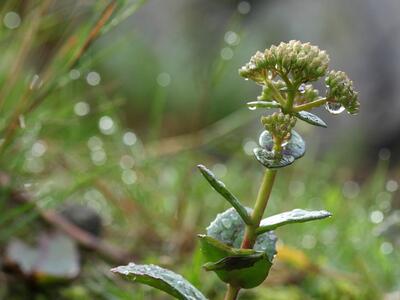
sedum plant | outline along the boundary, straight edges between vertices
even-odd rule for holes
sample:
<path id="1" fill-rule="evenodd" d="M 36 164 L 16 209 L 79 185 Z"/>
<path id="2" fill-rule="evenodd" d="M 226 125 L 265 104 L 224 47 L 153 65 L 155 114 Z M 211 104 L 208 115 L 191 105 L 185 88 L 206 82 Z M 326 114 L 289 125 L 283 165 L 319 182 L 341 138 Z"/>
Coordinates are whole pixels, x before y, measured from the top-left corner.
<path id="1" fill-rule="evenodd" d="M 247 80 L 252 80 L 262 87 L 262 92 L 257 101 L 247 102 L 249 109 L 275 109 L 274 113 L 261 117 L 261 122 L 265 129 L 259 137 L 259 147 L 254 149 L 254 157 L 266 169 L 253 208 L 245 207 L 208 168 L 202 165 L 197 167 L 208 182 L 232 207 L 217 216 L 206 229 L 206 233 L 199 235 L 201 249 L 205 260 L 204 269 L 215 273 L 228 286 L 224 300 L 236 300 L 240 290 L 257 287 L 266 279 L 276 254 L 276 244 L 277 238 L 273 230 L 287 224 L 298 223 L 327 218 L 332 215 L 325 210 L 313 211 L 298 209 L 263 218 L 278 169 L 288 166 L 304 155 L 306 147 L 302 138 L 294 129 L 298 119 L 315 126 L 326 127 L 326 123 L 319 117 L 309 111 L 314 108 L 324 105 L 331 114 L 338 114 L 345 110 L 352 115 L 359 111 L 358 93 L 354 91 L 352 82 L 343 71 L 328 71 L 329 58 L 326 52 L 313 45 L 296 41 L 290 41 L 269 48 L 252 56 L 249 62 L 238 71 Z M 179 299 L 206 299 L 197 289 L 179 275 L 154 265 L 139 265 L 131 264 L 114 268 L 112 271 L 126 276 L 131 279 L 160 289 Z M 321 78 L 325 80 L 326 88 L 325 95 L 321 96 L 319 91 L 312 84 Z"/>

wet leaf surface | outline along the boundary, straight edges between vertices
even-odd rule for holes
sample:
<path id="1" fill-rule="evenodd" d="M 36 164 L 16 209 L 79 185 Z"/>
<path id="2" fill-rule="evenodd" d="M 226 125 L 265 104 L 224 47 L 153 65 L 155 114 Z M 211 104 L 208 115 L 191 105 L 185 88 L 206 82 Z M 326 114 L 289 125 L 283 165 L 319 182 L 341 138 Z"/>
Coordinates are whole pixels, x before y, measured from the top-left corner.
<path id="1" fill-rule="evenodd" d="M 312 125 L 313 125 L 326 128 L 327 126 L 327 124 L 318 116 L 309 112 L 306 111 L 302 111 L 295 114 L 298 118 Z"/>
<path id="2" fill-rule="evenodd" d="M 189 282 L 180 275 L 168 270 L 155 265 L 138 265 L 130 262 L 128 265 L 114 268 L 111 271 L 126 277 L 130 280 L 148 285 L 163 291 L 181 300 L 206 300 L 205 296 L 199 291 Z"/>
<path id="3" fill-rule="evenodd" d="M 268 217 L 262 220 L 260 224 L 260 227 L 257 232 L 260 233 L 266 232 L 277 228 L 284 225 L 294 223 L 300 223 L 305 222 L 327 218 L 331 216 L 330 212 L 323 210 L 315 211 L 311 211 L 300 209 L 294 209 L 294 210 L 282 213 Z"/>

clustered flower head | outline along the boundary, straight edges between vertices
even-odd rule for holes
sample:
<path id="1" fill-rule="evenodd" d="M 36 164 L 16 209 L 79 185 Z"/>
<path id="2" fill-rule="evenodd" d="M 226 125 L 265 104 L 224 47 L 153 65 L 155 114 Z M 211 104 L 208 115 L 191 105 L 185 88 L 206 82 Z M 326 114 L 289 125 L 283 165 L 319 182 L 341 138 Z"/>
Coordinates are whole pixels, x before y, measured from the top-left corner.
<path id="1" fill-rule="evenodd" d="M 327 96 L 328 102 L 339 103 L 346 108 L 349 113 L 354 114 L 358 112 L 360 104 L 358 100 L 358 92 L 354 91 L 353 83 L 344 72 L 340 71 L 334 71 L 330 71 L 325 80 L 326 85 L 328 89 L 327 92 Z"/>
<path id="2" fill-rule="evenodd" d="M 327 74 L 328 70 L 329 58 L 326 52 L 311 44 L 293 40 L 286 43 L 284 41 L 277 46 L 274 45 L 262 52 L 258 51 L 250 60 L 246 65 L 239 69 L 239 74 L 247 79 L 251 79 L 262 86 L 262 94 L 256 99 L 259 101 L 274 101 L 280 104 L 282 113 L 290 114 L 303 110 L 307 110 L 325 104 L 329 107 L 344 107 L 350 114 L 355 114 L 359 111 L 358 93 L 354 91 L 352 83 L 344 72 L 338 71 L 331 71 Z M 313 87 L 312 82 L 316 81 L 326 75 L 325 81 L 328 89 L 325 97 L 320 97 L 318 90 Z"/>
<path id="3" fill-rule="evenodd" d="M 299 83 L 303 83 L 316 80 L 325 75 L 328 67 L 329 58 L 325 51 L 321 51 L 318 47 L 311 44 L 293 40 L 287 43 L 282 42 L 277 46 L 273 46 L 265 51 L 264 53 L 258 51 L 250 60 L 250 62 L 248 63 L 239 70 L 240 75 L 246 78 L 251 79 L 261 84 L 265 79 L 265 74 L 273 78 L 277 75 L 289 75 L 295 81 Z"/>
<path id="4" fill-rule="evenodd" d="M 267 131 L 269 131 L 274 138 L 280 141 L 287 141 L 290 137 L 291 131 L 295 126 L 297 118 L 288 114 L 284 114 L 280 112 L 276 112 L 270 115 L 261 117 L 261 122 L 264 126 Z"/>

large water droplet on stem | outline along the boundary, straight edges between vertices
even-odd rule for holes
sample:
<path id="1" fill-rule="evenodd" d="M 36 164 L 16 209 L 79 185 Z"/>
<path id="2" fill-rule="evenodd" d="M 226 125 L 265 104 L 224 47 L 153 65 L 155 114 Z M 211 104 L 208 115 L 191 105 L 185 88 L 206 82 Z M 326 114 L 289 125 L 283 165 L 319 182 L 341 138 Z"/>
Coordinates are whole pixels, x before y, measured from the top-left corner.
<path id="1" fill-rule="evenodd" d="M 248 109 L 253 111 L 256 110 L 257 106 L 255 105 L 250 105 L 249 104 Z"/>
<path id="2" fill-rule="evenodd" d="M 325 104 L 325 108 L 332 114 L 338 114 L 342 113 L 345 109 L 342 105 L 342 104 L 334 102 L 328 102 Z"/>

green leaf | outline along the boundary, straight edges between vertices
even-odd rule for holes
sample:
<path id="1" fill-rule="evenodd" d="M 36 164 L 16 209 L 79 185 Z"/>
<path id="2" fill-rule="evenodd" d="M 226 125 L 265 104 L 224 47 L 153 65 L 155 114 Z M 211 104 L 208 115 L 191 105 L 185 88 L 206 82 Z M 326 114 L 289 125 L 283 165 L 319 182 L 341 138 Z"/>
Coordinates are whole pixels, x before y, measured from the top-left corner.
<path id="1" fill-rule="evenodd" d="M 243 255 L 231 256 L 225 257 L 218 261 L 214 263 L 210 262 L 203 265 L 204 268 L 208 271 L 213 271 L 222 270 L 229 271 L 247 268 L 252 267 L 256 263 L 261 260 L 266 258 L 266 254 L 262 252 L 258 253 Z"/>
<path id="2" fill-rule="evenodd" d="M 199 235 L 201 246 L 201 250 L 205 259 L 209 261 L 202 266 L 208 271 L 214 271 L 222 281 L 244 288 L 252 288 L 257 286 L 263 282 L 267 276 L 272 265 L 267 253 L 262 251 L 258 251 L 251 249 L 244 249 L 232 248 L 209 236 L 205 235 Z"/>
<path id="3" fill-rule="evenodd" d="M 216 178 L 216 176 L 208 169 L 204 166 L 203 165 L 199 165 L 197 166 L 202 174 L 214 189 L 222 196 L 233 206 L 245 223 L 249 225 L 253 223 L 250 216 L 246 210 L 246 209 L 234 195 L 226 188 L 224 183 Z"/>
<path id="4" fill-rule="evenodd" d="M 281 106 L 278 102 L 274 101 L 269 102 L 265 101 L 250 101 L 252 102 L 248 102 L 247 105 L 251 110 L 258 108 L 280 108 Z"/>
<path id="5" fill-rule="evenodd" d="M 245 288 L 252 288 L 262 283 L 267 276 L 272 265 L 272 261 L 276 253 L 276 237 L 273 232 L 267 232 L 258 236 L 255 244 L 254 249 L 240 249 L 246 226 L 244 222 L 232 207 L 224 212 L 217 215 L 216 219 L 207 227 L 207 235 L 200 235 L 201 248 L 203 255 L 207 262 L 205 268 L 216 268 L 215 272 L 222 281 L 236 285 Z M 251 209 L 246 207 L 247 212 L 251 214 Z M 257 259 L 258 253 L 261 259 Z M 250 266 L 245 267 L 246 263 Z"/>
<path id="6" fill-rule="evenodd" d="M 312 125 L 313 125 L 326 128 L 327 126 L 327 125 L 321 118 L 316 115 L 306 111 L 300 111 L 302 112 L 295 113 L 295 116 L 304 121 Z"/>
<path id="7" fill-rule="evenodd" d="M 262 148 L 257 148 L 253 149 L 253 152 L 256 158 L 261 164 L 270 169 L 279 168 L 281 168 L 287 166 L 291 164 L 296 160 L 293 156 L 284 154 L 279 158 L 275 158 L 272 153 L 272 152 Z"/>
<path id="8" fill-rule="evenodd" d="M 294 210 L 286 212 L 271 216 L 266 218 L 261 221 L 260 226 L 257 231 L 257 234 L 261 234 L 268 231 L 272 230 L 284 225 L 292 223 L 299 223 L 316 220 L 323 219 L 333 215 L 329 212 L 324 210 L 314 211 L 309 211 L 301 209 L 294 209 Z"/>
<path id="9" fill-rule="evenodd" d="M 243 238 L 245 230 L 246 225 L 235 210 L 232 207 L 224 212 L 217 215 L 217 216 L 206 229 L 207 231 L 207 235 L 213 238 L 230 247 L 239 249 L 241 245 Z M 269 259 L 272 261 L 276 253 L 275 243 L 277 239 L 274 233 L 271 231 L 258 236 L 253 250 L 267 252 Z M 249 214 L 252 210 L 250 208 L 246 208 Z"/>
<path id="10" fill-rule="evenodd" d="M 293 156 L 295 160 L 302 157 L 305 153 L 306 148 L 305 143 L 301 136 L 293 129 L 291 132 L 291 137 L 287 144 L 283 148 L 282 152 L 282 156 L 288 159 L 289 156 Z M 264 152 L 263 155 L 267 158 L 266 154 L 272 156 L 272 151 L 274 143 L 270 132 L 265 130 L 261 134 L 259 138 L 259 143 L 261 147 L 269 152 L 269 154 Z"/>
<path id="11" fill-rule="evenodd" d="M 120 274 L 131 280 L 148 285 L 165 292 L 181 300 L 206 300 L 205 296 L 190 283 L 180 275 L 168 270 L 155 265 L 137 265 L 133 263 L 130 263 L 125 266 L 121 266 L 111 269 L 112 272 Z"/>

